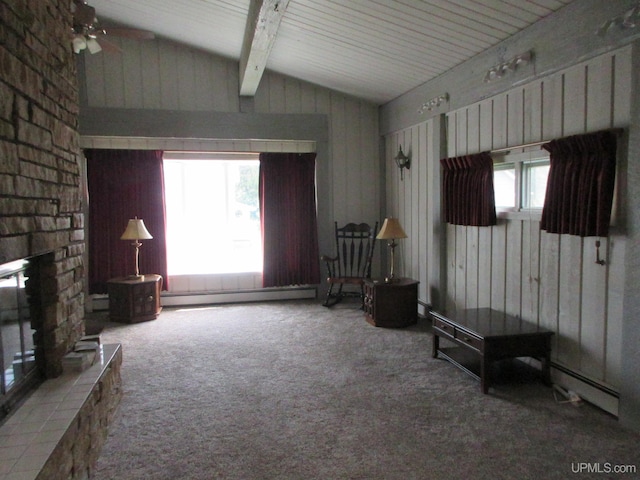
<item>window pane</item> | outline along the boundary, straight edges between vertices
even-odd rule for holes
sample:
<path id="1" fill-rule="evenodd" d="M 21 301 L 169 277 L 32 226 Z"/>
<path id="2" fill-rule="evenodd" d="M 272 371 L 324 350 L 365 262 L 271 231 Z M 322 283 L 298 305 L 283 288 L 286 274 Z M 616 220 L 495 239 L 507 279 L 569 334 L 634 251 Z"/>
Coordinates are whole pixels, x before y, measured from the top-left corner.
<path id="1" fill-rule="evenodd" d="M 495 200 L 497 208 L 515 208 L 516 204 L 515 198 L 516 180 L 515 168 L 511 165 L 502 165 L 500 166 L 494 166 L 494 180 Z"/>
<path id="2" fill-rule="evenodd" d="M 548 162 L 537 162 L 535 163 L 525 164 L 524 168 L 525 176 L 525 181 L 523 199 L 523 207 L 528 208 L 543 208 L 546 190 L 548 175 L 550 166 Z"/>
<path id="3" fill-rule="evenodd" d="M 262 248 L 258 202 L 259 160 L 200 160 L 164 160 L 167 221 L 167 245 L 168 271 L 170 275 L 219 273 L 262 272 Z"/>

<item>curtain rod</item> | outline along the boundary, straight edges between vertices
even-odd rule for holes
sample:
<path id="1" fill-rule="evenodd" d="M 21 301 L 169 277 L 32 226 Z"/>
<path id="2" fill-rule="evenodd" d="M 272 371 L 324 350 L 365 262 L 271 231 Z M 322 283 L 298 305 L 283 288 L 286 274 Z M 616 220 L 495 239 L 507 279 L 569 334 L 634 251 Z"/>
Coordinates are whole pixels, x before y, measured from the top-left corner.
<path id="1" fill-rule="evenodd" d="M 487 153 L 491 154 L 498 153 L 507 152 L 511 150 L 532 147 L 542 145 L 553 140 L 545 140 L 541 141 L 535 142 L 506 147 L 491 150 Z M 624 132 L 624 128 L 612 128 L 599 131 L 604 131 L 611 132 L 617 134 Z"/>

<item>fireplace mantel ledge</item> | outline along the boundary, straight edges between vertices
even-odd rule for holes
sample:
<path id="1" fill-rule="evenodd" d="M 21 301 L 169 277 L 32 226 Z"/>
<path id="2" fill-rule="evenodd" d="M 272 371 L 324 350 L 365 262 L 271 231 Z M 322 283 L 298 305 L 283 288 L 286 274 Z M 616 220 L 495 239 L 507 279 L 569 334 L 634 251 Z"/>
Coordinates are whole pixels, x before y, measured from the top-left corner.
<path id="1" fill-rule="evenodd" d="M 80 373 L 66 373 L 55 379 L 46 380 L 29 397 L 16 412 L 11 415 L 0 428 L 0 480 L 21 479 L 36 479 L 44 467 L 61 440 L 76 420 L 81 410 L 96 387 L 110 369 L 116 358 L 121 361 L 121 344 L 104 344 L 99 359 L 90 368 Z"/>

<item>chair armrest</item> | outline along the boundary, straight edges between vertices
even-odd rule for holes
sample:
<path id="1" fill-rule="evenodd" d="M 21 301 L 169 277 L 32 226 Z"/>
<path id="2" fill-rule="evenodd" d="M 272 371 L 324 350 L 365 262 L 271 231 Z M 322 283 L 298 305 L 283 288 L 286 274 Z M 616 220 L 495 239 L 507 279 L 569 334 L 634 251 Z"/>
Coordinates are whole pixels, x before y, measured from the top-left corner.
<path id="1" fill-rule="evenodd" d="M 328 276 L 328 278 L 331 278 L 335 276 L 335 262 L 338 261 L 338 256 L 332 257 L 324 254 L 320 256 L 321 260 L 325 262 L 327 270 Z"/>

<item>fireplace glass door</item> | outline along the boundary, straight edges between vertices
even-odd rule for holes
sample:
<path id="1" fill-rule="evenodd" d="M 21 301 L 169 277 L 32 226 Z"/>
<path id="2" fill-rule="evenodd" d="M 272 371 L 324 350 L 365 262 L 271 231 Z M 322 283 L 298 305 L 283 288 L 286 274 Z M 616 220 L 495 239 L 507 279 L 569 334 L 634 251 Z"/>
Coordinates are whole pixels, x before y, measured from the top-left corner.
<path id="1" fill-rule="evenodd" d="M 0 265 L 0 354 L 1 379 L 0 390 L 0 406 L 7 410 L 7 403 L 13 391 L 19 389 L 36 366 L 35 362 L 33 332 L 31 324 L 30 311 L 25 289 L 27 260 L 23 260 Z"/>

